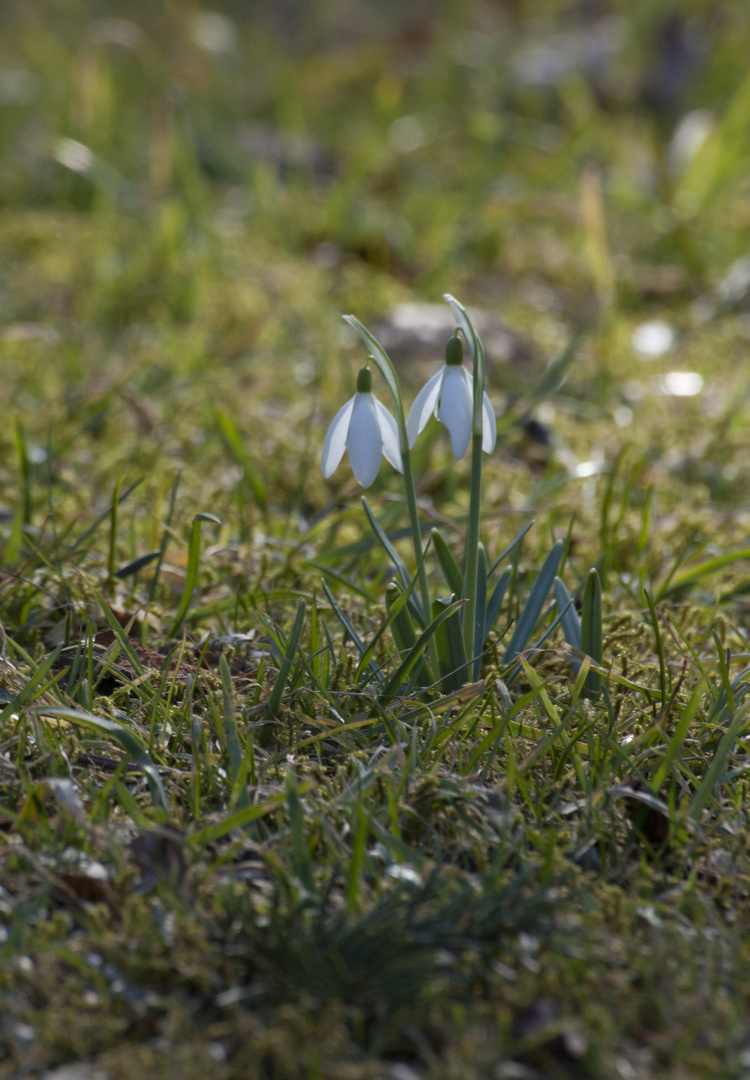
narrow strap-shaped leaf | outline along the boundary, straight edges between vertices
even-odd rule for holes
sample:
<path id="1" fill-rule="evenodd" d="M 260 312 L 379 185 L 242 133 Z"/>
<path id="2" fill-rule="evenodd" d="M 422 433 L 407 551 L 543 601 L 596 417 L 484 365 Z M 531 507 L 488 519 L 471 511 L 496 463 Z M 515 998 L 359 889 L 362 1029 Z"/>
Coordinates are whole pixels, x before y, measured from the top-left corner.
<path id="1" fill-rule="evenodd" d="M 555 601 L 564 636 L 567 643 L 577 654 L 581 654 L 581 633 L 580 620 L 575 607 L 574 602 L 561 578 L 557 575 L 554 582 Z M 576 679 L 581 668 L 581 661 L 577 655 L 573 655 L 570 659 L 574 679 Z"/>
<path id="2" fill-rule="evenodd" d="M 380 698 L 381 702 L 394 696 L 400 686 L 408 677 L 412 669 L 421 656 L 425 647 L 433 636 L 437 628 L 461 607 L 461 601 L 452 603 L 435 617 L 417 639 L 413 648 L 401 663 L 396 671 L 386 685 Z"/>
<path id="3" fill-rule="evenodd" d="M 447 619 L 436 628 L 435 635 L 442 689 L 447 694 L 459 689 L 468 681 L 468 668 L 461 622 L 461 611 L 456 611 L 454 615 Z M 448 599 L 436 599 L 433 603 L 433 615 L 437 616 L 444 609 L 451 606 L 454 602 L 452 597 Z"/>
<path id="4" fill-rule="evenodd" d="M 443 296 L 450 306 L 456 319 L 468 342 L 473 366 L 472 401 L 472 445 L 469 511 L 467 522 L 463 583 L 460 595 L 467 601 L 463 619 L 464 647 L 466 654 L 474 655 L 475 623 L 477 600 L 477 567 L 481 505 L 483 410 L 485 382 L 484 350 L 481 340 L 477 334 L 463 305 L 448 293 Z"/>
<path id="5" fill-rule="evenodd" d="M 563 541 L 558 540 L 550 550 L 533 584 L 517 622 L 503 658 L 503 663 L 509 663 L 524 649 L 536 625 L 557 572 L 562 555 Z"/>
<path id="6" fill-rule="evenodd" d="M 560 617 L 562 629 L 566 642 L 574 649 L 582 652 L 581 639 L 581 624 L 572 598 L 560 577 L 555 577 L 554 584 L 556 606 Z M 575 673 L 580 666 L 580 662 L 574 661 L 573 664 Z"/>
<path id="7" fill-rule="evenodd" d="M 417 637 L 410 615 L 404 604 L 398 602 L 403 600 L 403 593 L 399 585 L 395 582 L 390 582 L 386 588 L 386 608 L 389 618 L 391 631 L 397 648 L 402 657 L 408 654 L 415 645 Z M 423 656 L 415 666 L 413 672 L 413 681 L 422 686 L 430 686 L 435 680 Z"/>
<path id="8" fill-rule="evenodd" d="M 513 567 L 507 567 L 503 572 L 498 580 L 495 584 L 487 602 L 486 608 L 484 632 L 484 641 L 486 642 L 488 636 L 492 629 L 499 614 L 505 594 L 513 572 Z"/>
<path id="9" fill-rule="evenodd" d="M 373 636 L 362 657 L 354 675 L 354 680 L 358 683 L 364 668 L 371 663 L 377 645 L 393 621 L 408 604 L 410 592 L 415 583 L 416 577 L 410 583 L 407 589 L 403 591 L 393 602 L 390 609 L 386 607 L 386 618 Z"/>
<path id="10" fill-rule="evenodd" d="M 431 535 L 436 556 L 447 585 L 451 592 L 457 595 L 461 594 L 463 583 L 463 574 L 447 543 L 438 529 L 432 529 Z"/>
<path id="11" fill-rule="evenodd" d="M 539 650 L 546 641 L 550 638 L 561 622 L 561 617 L 558 613 L 535 642 L 531 644 L 526 651 L 533 655 Z M 519 658 L 515 665 L 508 675 L 504 679 L 507 686 L 511 686 L 522 669 L 522 665 Z M 550 607 L 545 614 L 550 614 L 552 609 L 552 604 Z M 583 660 L 583 653 L 579 659 Z M 589 658 L 585 658 L 589 663 Z"/>

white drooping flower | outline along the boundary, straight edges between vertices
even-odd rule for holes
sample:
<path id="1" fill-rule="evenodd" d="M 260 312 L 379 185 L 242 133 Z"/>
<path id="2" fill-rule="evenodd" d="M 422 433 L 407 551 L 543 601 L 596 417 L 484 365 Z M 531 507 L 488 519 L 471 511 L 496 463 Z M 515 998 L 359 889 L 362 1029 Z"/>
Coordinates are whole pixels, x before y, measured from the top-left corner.
<path id="1" fill-rule="evenodd" d="M 473 394 L 473 377 L 463 365 L 463 347 L 460 337 L 454 336 L 446 344 L 446 362 L 437 374 L 428 380 L 417 396 L 409 413 L 406 426 L 409 444 L 411 448 L 432 414 L 448 428 L 455 460 L 461 459 L 466 451 L 472 434 Z M 488 396 L 484 392 L 482 407 L 482 448 L 487 454 L 494 450 L 496 439 L 496 418 Z"/>
<path id="2" fill-rule="evenodd" d="M 337 468 L 347 448 L 354 477 L 364 487 L 369 487 L 378 474 L 382 454 L 397 471 L 403 472 L 397 425 L 393 417 L 372 392 L 372 376 L 369 368 L 361 368 L 358 376 L 356 393 L 338 412 L 329 426 L 322 453 L 321 467 L 324 478 L 328 479 Z"/>

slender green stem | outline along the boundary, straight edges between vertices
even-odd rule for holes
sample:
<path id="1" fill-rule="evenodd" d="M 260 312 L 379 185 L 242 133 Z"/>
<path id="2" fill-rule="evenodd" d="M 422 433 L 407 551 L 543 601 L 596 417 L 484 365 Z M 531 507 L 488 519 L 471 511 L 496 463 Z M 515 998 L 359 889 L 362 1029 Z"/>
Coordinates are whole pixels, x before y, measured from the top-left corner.
<path id="1" fill-rule="evenodd" d="M 463 597 L 466 601 L 463 613 L 463 632 L 467 659 L 473 660 L 483 643 L 475 641 L 475 623 L 477 600 L 477 583 L 478 551 L 480 524 L 482 476 L 482 432 L 472 434 L 472 451 L 469 513 L 467 526 L 464 570 Z"/>
<path id="2" fill-rule="evenodd" d="M 418 582 L 425 623 L 425 627 L 429 625 L 432 614 L 432 606 L 427 575 L 424 563 L 421 533 L 410 450 L 402 446 L 401 453 L 403 468 L 404 484 L 409 514 L 416 564 L 418 568 Z M 431 666 L 434 672 L 439 671 L 436 639 L 434 633 L 429 640 Z"/>
<path id="3" fill-rule="evenodd" d="M 432 608 L 428 582 L 422 556 L 422 543 L 414 479 L 407 433 L 405 415 L 398 376 L 386 352 L 377 340 L 363 324 L 352 315 L 344 316 L 344 320 L 355 329 L 372 353 L 372 360 L 378 368 L 390 391 L 399 437 L 400 448 L 403 466 L 404 482 L 418 574 L 419 591 L 424 612 L 425 626 L 429 625 L 432 613 Z M 434 672 L 438 671 L 436 642 L 433 634 L 430 640 L 430 658 Z"/>
<path id="4" fill-rule="evenodd" d="M 473 388 L 472 419 L 472 450 L 469 515 L 467 526 L 462 598 L 466 600 L 463 613 L 463 630 L 465 649 L 468 661 L 474 661 L 484 642 L 475 640 L 476 635 L 477 585 L 479 555 L 478 551 L 481 510 L 481 494 L 483 442 L 483 401 L 485 385 L 484 351 L 481 340 L 477 335 L 465 308 L 452 295 L 446 294 L 445 298 L 451 307 L 468 344 L 472 360 Z"/>

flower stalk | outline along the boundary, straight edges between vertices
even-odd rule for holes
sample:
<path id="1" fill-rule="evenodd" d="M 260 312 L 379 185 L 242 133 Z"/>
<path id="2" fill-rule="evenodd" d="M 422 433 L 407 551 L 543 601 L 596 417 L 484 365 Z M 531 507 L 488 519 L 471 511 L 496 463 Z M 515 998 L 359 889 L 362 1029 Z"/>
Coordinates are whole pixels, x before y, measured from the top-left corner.
<path id="1" fill-rule="evenodd" d="M 451 296 L 445 295 L 456 317 L 457 329 L 446 345 L 444 366 L 421 388 L 406 419 L 398 376 L 385 350 L 367 328 L 352 315 L 343 317 L 356 330 L 372 354 L 369 359 L 378 368 L 390 391 L 394 416 L 373 395 L 371 373 L 367 367 L 360 369 L 355 396 L 333 418 L 324 445 L 321 464 L 324 477 L 332 475 L 346 449 L 356 478 L 366 488 L 376 478 L 383 455 L 402 474 L 416 565 L 415 575 L 432 668 L 444 678 L 459 685 L 472 672 L 477 673 L 483 644 L 487 576 L 479 541 L 482 486 L 482 455 L 495 449 L 496 423 L 493 409 L 485 390 L 483 347 L 463 306 Z M 463 573 L 440 536 L 436 542 L 439 561 L 454 597 L 449 621 L 442 627 L 441 636 L 450 642 L 450 662 L 435 633 L 425 629 L 435 623 L 435 605 L 451 601 L 432 601 L 428 582 L 410 448 L 432 415 L 448 429 L 455 460 L 462 458 L 471 442 L 470 506 L 467 525 Z M 408 586 L 408 572 L 378 525 L 365 501 L 365 510 L 382 545 L 397 559 L 403 586 Z M 463 365 L 464 340 L 468 345 L 472 363 L 472 373 Z"/>
<path id="2" fill-rule="evenodd" d="M 485 378 L 483 345 L 476 334 L 464 307 L 451 294 L 445 294 L 445 298 L 451 307 L 467 342 L 472 362 L 473 384 L 472 419 L 472 453 L 470 479 L 470 497 L 466 536 L 462 597 L 465 601 L 463 616 L 463 629 L 466 654 L 473 661 L 484 643 L 476 640 L 476 622 L 480 519 L 481 513 L 483 429 L 483 411 Z"/>
<path id="3" fill-rule="evenodd" d="M 429 622 L 432 606 L 423 553 L 415 484 L 404 410 L 399 381 L 389 357 L 378 341 L 354 315 L 343 317 L 357 332 L 371 351 L 373 361 L 380 371 L 390 391 L 398 433 L 405 492 L 408 510 L 418 577 L 418 585 L 426 626 Z M 438 670 L 437 648 L 433 635 L 429 640 L 430 659 L 433 670 Z"/>

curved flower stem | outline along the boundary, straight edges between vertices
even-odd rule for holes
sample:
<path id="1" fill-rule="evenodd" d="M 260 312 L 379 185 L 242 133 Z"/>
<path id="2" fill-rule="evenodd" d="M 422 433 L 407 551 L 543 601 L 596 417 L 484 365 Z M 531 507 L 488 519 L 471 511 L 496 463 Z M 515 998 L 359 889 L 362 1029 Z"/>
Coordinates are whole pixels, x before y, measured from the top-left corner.
<path id="1" fill-rule="evenodd" d="M 467 659 L 472 662 L 481 650 L 483 642 L 476 642 L 476 627 L 478 551 L 481 509 L 483 420 L 482 408 L 485 385 L 484 352 L 481 340 L 476 333 L 464 306 L 448 293 L 445 298 L 451 307 L 458 323 L 464 334 L 471 354 L 473 373 L 472 447 L 469 514 L 467 526 L 464 570 L 463 597 L 466 601 L 463 616 L 463 634 Z"/>
<path id="2" fill-rule="evenodd" d="M 404 483 L 416 563 L 418 574 L 418 583 L 426 627 L 430 623 L 432 607 L 426 571 L 424 563 L 416 493 L 402 397 L 398 377 L 388 355 L 378 341 L 360 321 L 352 315 L 344 316 L 344 320 L 354 328 L 371 351 L 373 361 L 380 371 L 390 391 L 398 430 L 403 469 Z M 435 672 L 439 671 L 436 639 L 433 633 L 429 640 L 429 646 L 431 665 Z"/>

